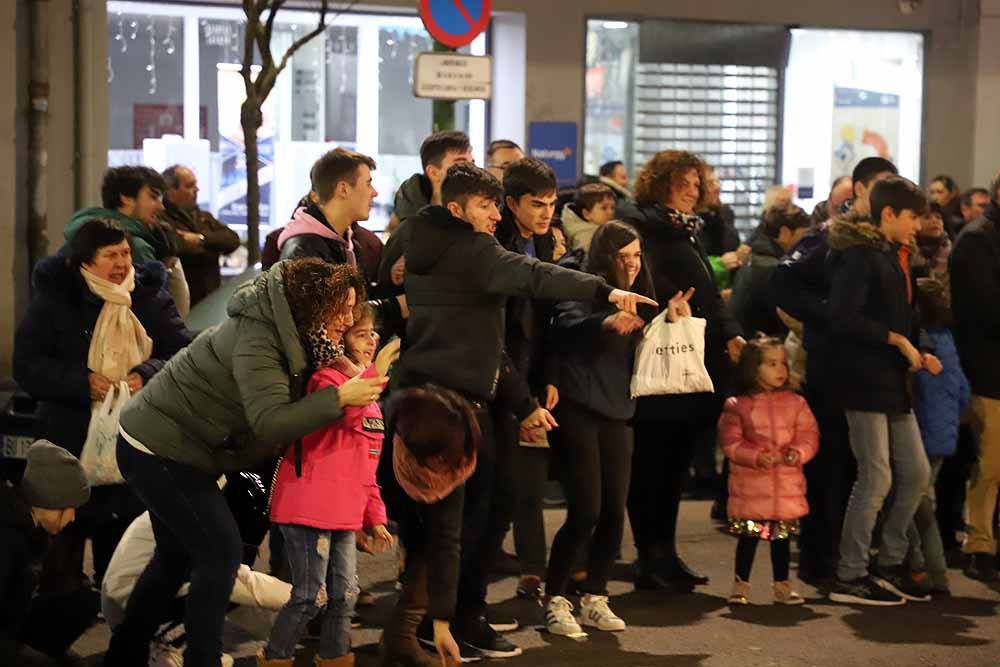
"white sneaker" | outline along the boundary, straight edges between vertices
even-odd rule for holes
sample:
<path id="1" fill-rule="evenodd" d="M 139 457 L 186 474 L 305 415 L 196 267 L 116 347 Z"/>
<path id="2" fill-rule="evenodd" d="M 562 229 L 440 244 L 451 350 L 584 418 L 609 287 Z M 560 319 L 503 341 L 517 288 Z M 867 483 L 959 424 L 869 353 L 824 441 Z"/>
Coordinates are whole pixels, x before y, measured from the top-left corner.
<path id="1" fill-rule="evenodd" d="M 545 614 L 547 628 L 550 633 L 558 635 L 569 636 L 582 634 L 582 629 L 572 614 L 573 606 L 564 596 L 553 596 L 547 604 Z"/>
<path id="2" fill-rule="evenodd" d="M 581 621 L 583 625 L 591 626 L 603 631 L 623 631 L 626 627 L 625 622 L 611 611 L 607 603 L 608 596 L 586 595 L 581 600 Z"/>
<path id="3" fill-rule="evenodd" d="M 183 667 L 183 648 L 178 648 L 166 643 L 154 641 L 150 645 L 150 654 L 149 667 Z M 222 653 L 220 661 L 220 667 L 234 667 L 234 659 L 230 654 Z"/>

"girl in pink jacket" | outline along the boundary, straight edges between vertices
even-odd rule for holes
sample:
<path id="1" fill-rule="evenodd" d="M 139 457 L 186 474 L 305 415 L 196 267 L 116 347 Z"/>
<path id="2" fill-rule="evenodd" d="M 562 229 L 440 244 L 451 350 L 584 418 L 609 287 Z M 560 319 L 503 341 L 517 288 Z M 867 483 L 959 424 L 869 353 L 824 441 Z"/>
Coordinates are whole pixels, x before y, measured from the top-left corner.
<path id="1" fill-rule="evenodd" d="M 358 594 L 356 571 L 356 532 L 366 527 L 374 533 L 374 551 L 392 546 L 394 540 L 386 528 L 386 512 L 375 477 L 383 440 L 383 417 L 377 401 L 363 407 L 345 407 L 342 419 L 305 437 L 301 443 L 301 475 L 297 475 L 291 456 L 281 462 L 273 488 L 270 517 L 285 537 L 293 588 L 290 599 L 277 616 L 267 645 L 258 655 L 258 666 L 291 667 L 296 645 L 308 621 L 326 608 L 316 662 L 319 667 L 353 667 L 350 637 L 350 621 Z M 383 376 L 400 351 L 398 341 L 388 344 L 372 364 L 378 341 L 372 309 L 362 304 L 359 316 L 343 334 L 342 345 L 327 345 L 324 353 L 313 352 L 317 368 L 307 385 L 310 393 L 332 386 L 340 386 L 357 375 Z"/>
<path id="2" fill-rule="evenodd" d="M 809 514 L 803 465 L 816 455 L 818 448 L 818 425 L 805 400 L 788 389 L 788 368 L 783 345 L 779 339 L 761 336 L 747 344 L 742 353 L 737 369 L 742 395 L 728 400 L 719 422 L 718 433 L 721 446 L 730 464 L 728 513 L 731 532 L 739 536 L 736 553 L 735 581 L 729 604 L 749 605 L 749 579 L 758 540 L 771 542 L 774 601 L 779 604 L 796 605 L 805 602 L 789 583 L 790 537 L 798 532 L 800 518 Z"/>

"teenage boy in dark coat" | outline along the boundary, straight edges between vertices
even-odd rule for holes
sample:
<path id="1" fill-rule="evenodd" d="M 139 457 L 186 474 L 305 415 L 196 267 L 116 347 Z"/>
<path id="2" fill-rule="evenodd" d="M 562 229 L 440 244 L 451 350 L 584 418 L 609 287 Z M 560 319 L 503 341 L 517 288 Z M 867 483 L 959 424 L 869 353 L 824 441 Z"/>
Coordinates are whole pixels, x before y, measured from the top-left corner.
<path id="1" fill-rule="evenodd" d="M 918 331 L 910 269 L 910 254 L 922 216 L 929 208 L 925 196 L 911 181 L 892 176 L 875 184 L 870 195 L 871 217 L 855 214 L 852 219 L 838 219 L 831 227 L 827 238 L 831 249 L 830 331 L 829 360 L 838 371 L 830 376 L 829 385 L 849 424 L 849 442 L 857 463 L 857 478 L 845 514 L 837 581 L 829 597 L 834 602 L 880 606 L 901 605 L 907 600 L 924 600 L 930 597 L 919 590 L 904 562 L 909 546 L 907 533 L 931 473 L 911 402 L 910 373 L 925 368 L 935 375 L 941 371 L 940 362 L 930 354 L 921 354 L 914 345 Z M 869 575 L 869 549 L 880 510 L 883 514 L 878 560 L 874 576 Z"/>
<path id="2" fill-rule="evenodd" d="M 546 564 L 546 539 L 542 508 L 544 486 L 548 476 L 549 451 L 546 436 L 540 432 L 521 432 L 519 421 L 506 410 L 497 415 L 498 463 L 498 490 L 507 488 L 514 496 L 513 520 L 515 549 L 519 558 L 521 579 L 517 593 L 523 597 L 539 598 Z M 532 158 L 525 158 L 509 164 L 504 173 L 504 209 L 496 234 L 497 240 L 507 250 L 551 264 L 554 260 L 555 243 L 551 226 L 558 189 L 556 176 L 547 164 Z M 554 303 L 519 297 L 507 299 L 505 343 L 516 373 L 527 382 L 530 392 L 549 411 L 559 403 L 556 387 L 544 381 L 545 347 Z M 536 446 L 519 446 L 522 441 Z"/>
<path id="3" fill-rule="evenodd" d="M 476 472 L 466 484 L 457 595 L 453 618 L 456 637 L 476 656 L 507 657 L 520 654 L 520 649 L 499 637 L 484 619 L 487 578 L 507 527 L 497 519 L 492 501 L 495 452 L 488 409 L 495 397 L 502 370 L 504 334 L 504 306 L 508 297 L 607 301 L 634 314 L 638 303 L 656 303 L 645 297 L 613 288 L 601 279 L 503 250 L 493 235 L 501 218 L 496 204 L 503 191 L 495 176 L 470 164 L 455 164 L 448 172 L 441 189 L 442 206 L 427 206 L 412 221 L 412 236 L 405 253 L 405 289 L 410 311 L 403 353 L 393 379 L 402 388 L 434 383 L 456 391 L 476 405 L 482 436 Z M 549 412 L 540 407 L 524 420 L 527 426 L 547 429 L 556 425 Z M 440 647 L 451 612 L 438 605 L 434 620 L 435 643 Z"/>
<path id="4" fill-rule="evenodd" d="M 44 656 L 63 657 L 73 642 L 96 620 L 100 598 L 95 590 L 81 589 L 68 593 L 37 594 L 34 568 L 47 550 L 50 536 L 57 535 L 74 520 L 76 509 L 89 500 L 90 489 L 83 467 L 75 457 L 64 449 L 40 439 L 29 448 L 23 478 L 17 486 L 0 486 L 0 598 L 0 664 L 24 666 L 57 664 L 47 660 Z"/>
<path id="5" fill-rule="evenodd" d="M 837 371 L 830 363 L 828 350 L 830 321 L 829 304 L 830 279 L 826 260 L 829 249 L 827 235 L 830 225 L 822 224 L 807 234 L 788 253 L 773 272 L 769 284 L 774 303 L 794 318 L 803 322 L 805 347 L 807 351 L 805 395 L 820 425 L 821 443 L 818 455 L 805 466 L 810 514 L 802 520 L 800 578 L 809 581 L 831 580 L 835 577 L 843 517 L 852 482 L 854 465 L 848 442 L 847 425 L 841 409 L 834 404 L 835 393 L 828 385 L 828 377 Z M 869 215 L 869 193 L 875 182 L 898 173 L 896 167 L 885 159 L 872 157 L 861 160 L 852 173 L 853 197 L 850 210 L 862 215 Z"/>

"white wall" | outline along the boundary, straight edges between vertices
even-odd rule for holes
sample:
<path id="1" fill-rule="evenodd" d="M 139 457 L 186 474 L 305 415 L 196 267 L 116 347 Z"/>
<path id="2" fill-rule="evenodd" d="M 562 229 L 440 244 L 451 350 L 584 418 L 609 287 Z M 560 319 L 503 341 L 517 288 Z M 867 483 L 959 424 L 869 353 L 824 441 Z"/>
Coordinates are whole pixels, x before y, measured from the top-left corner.
<path id="1" fill-rule="evenodd" d="M 975 123 L 973 151 L 973 174 L 974 182 L 985 187 L 1000 173 L 1000 46 L 997 42 L 1000 31 L 1000 0 L 982 0 L 982 12 L 979 25 L 978 72 L 975 95 Z"/>

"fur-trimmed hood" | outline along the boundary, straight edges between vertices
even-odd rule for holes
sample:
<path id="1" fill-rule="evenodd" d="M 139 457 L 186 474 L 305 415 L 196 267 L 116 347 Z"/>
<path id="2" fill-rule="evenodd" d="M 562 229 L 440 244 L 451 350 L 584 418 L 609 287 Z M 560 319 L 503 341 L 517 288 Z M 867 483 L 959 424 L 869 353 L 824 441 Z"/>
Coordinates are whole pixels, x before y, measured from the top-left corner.
<path id="1" fill-rule="evenodd" d="M 866 246 L 883 252 L 890 250 L 892 245 L 882 232 L 873 222 L 870 216 L 853 211 L 849 212 L 837 218 L 829 227 L 827 239 L 828 244 L 833 250 L 842 251 L 855 246 Z"/>

